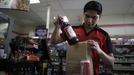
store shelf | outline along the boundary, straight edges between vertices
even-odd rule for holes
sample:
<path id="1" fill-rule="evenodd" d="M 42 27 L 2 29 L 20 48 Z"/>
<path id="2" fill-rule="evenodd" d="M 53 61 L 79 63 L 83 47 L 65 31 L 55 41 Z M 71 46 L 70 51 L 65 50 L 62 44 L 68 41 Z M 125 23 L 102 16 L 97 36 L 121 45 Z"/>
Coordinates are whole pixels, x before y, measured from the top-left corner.
<path id="1" fill-rule="evenodd" d="M 134 55 L 130 54 L 121 54 L 123 55 L 119 54 L 118 55 L 116 54 L 113 56 L 118 57 L 134 57 Z"/>
<path id="2" fill-rule="evenodd" d="M 130 42 L 130 39 L 123 39 L 122 42 L 122 44 L 118 45 L 120 44 L 115 44 L 113 45 L 114 51 L 113 50 L 114 54 L 115 60 L 113 68 L 114 75 L 133 75 L 134 73 L 134 44 L 131 40 Z"/>
<path id="3" fill-rule="evenodd" d="M 128 68 L 130 67 L 125 68 L 127 67 L 119 67 L 121 68 L 116 67 L 114 68 L 113 69 L 113 70 L 126 71 L 134 71 L 134 68 L 132 67 Z"/>
<path id="4" fill-rule="evenodd" d="M 0 71 L 4 71 L 10 74 L 11 75 L 40 75 L 42 73 L 41 68 L 41 64 L 40 66 L 41 62 L 35 61 L 19 61 L 19 62 L 11 60 L 5 59 L 0 59 Z"/>
<path id="5" fill-rule="evenodd" d="M 120 47 L 134 47 L 134 45 L 115 45 L 113 46 Z"/>
<path id="6" fill-rule="evenodd" d="M 52 75 L 65 75 L 66 69 L 66 51 L 62 50 L 64 49 L 59 50 L 57 49 L 62 48 L 63 45 L 62 44 L 60 45 L 56 46 L 58 45 L 54 45 L 50 46 L 50 50 L 51 50 L 50 56 L 52 61 L 52 65 L 51 63 L 52 67 L 51 68 L 53 72 L 52 71 Z M 64 43 L 63 42 L 63 44 L 64 44 Z"/>
<path id="7" fill-rule="evenodd" d="M 113 63 L 125 63 L 132 64 L 133 63 L 134 65 L 134 61 L 116 61 Z"/>

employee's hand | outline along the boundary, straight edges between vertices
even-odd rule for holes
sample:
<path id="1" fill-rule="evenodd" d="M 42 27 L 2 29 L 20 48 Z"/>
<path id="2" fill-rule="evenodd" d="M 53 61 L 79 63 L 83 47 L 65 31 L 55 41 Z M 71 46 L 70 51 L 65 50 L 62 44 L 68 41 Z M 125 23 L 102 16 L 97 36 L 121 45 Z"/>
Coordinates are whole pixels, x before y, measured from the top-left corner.
<path id="1" fill-rule="evenodd" d="M 98 53 L 101 53 L 102 51 L 97 41 L 92 40 L 88 40 L 88 44 L 90 49 L 93 50 L 94 50 Z"/>
<path id="2" fill-rule="evenodd" d="M 54 20 L 54 25 L 57 27 L 61 26 L 60 25 L 60 21 L 63 21 L 63 17 L 61 16 L 57 16 Z"/>

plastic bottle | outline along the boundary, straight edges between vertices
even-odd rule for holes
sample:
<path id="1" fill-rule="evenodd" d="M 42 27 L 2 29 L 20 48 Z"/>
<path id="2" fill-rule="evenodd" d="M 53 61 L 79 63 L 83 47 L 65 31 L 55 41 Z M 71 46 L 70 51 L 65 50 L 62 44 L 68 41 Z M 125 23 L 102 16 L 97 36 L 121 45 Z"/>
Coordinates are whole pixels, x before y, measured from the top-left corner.
<path id="1" fill-rule="evenodd" d="M 79 40 L 76 34 L 71 25 L 66 22 L 65 22 L 62 20 L 60 20 L 64 18 L 60 17 L 59 18 L 59 24 L 61 28 L 61 30 L 63 33 L 66 39 L 70 45 L 72 45 L 76 44 Z"/>

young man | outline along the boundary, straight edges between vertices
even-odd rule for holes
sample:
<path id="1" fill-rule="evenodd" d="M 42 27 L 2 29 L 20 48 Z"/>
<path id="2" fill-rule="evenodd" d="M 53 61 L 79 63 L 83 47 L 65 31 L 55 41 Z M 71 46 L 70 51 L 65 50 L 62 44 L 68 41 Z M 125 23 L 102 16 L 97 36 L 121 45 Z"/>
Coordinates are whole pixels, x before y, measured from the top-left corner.
<path id="1" fill-rule="evenodd" d="M 88 45 L 89 45 L 92 51 L 93 56 L 92 57 L 93 61 L 94 75 L 99 75 L 99 60 L 102 59 L 102 60 L 106 65 L 111 66 L 113 65 L 114 61 L 114 57 L 112 51 L 112 46 L 110 38 L 107 32 L 106 32 L 97 26 L 97 22 L 100 20 L 102 12 L 102 6 L 99 2 L 95 1 L 89 1 L 84 7 L 84 12 L 83 10 L 84 18 L 84 22 L 81 26 L 77 26 L 73 27 L 73 28 L 77 35 L 78 33 L 79 42 L 84 41 L 88 41 Z M 52 36 L 51 40 L 53 44 L 54 44 L 65 41 L 64 36 L 63 38 L 60 34 L 62 33 L 59 33 L 59 28 L 60 30 L 58 23 L 59 25 L 58 20 L 53 24 L 55 24 L 55 28 L 53 33 Z M 63 33 L 62 35 L 64 35 Z"/>

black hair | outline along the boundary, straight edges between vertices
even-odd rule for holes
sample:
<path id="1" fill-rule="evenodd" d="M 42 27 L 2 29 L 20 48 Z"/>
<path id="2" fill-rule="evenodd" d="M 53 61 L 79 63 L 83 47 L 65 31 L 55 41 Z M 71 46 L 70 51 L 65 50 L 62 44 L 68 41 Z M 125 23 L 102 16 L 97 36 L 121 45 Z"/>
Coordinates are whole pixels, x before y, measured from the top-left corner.
<path id="1" fill-rule="evenodd" d="M 102 13 L 102 4 L 96 1 L 90 1 L 86 3 L 84 7 L 84 12 L 86 12 L 88 10 L 96 10 L 97 12 L 97 14 L 101 15 Z"/>

